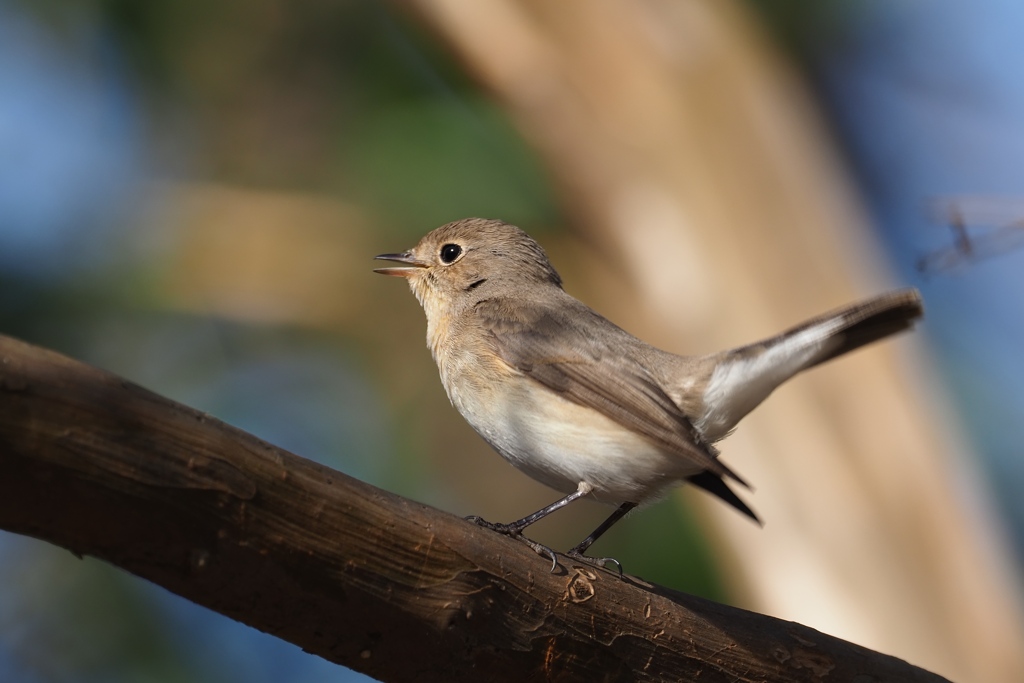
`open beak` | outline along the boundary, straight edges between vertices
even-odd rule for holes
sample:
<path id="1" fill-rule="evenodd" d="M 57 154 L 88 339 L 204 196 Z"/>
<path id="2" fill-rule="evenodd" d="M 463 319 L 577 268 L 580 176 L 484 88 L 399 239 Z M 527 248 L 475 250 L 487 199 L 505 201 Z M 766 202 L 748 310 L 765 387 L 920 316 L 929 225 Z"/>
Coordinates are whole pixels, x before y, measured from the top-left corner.
<path id="1" fill-rule="evenodd" d="M 376 256 L 374 260 L 381 260 L 407 264 L 408 267 L 395 267 L 374 269 L 374 272 L 386 275 L 404 277 L 409 277 L 421 269 L 427 267 L 428 264 L 417 260 L 409 251 L 399 253 L 383 254 Z"/>

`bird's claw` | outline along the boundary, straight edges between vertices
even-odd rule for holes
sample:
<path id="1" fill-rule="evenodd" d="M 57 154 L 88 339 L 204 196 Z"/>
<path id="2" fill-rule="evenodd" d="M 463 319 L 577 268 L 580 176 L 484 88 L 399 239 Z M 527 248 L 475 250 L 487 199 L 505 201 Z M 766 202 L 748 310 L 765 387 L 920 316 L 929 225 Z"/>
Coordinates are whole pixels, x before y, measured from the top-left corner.
<path id="1" fill-rule="evenodd" d="M 579 561 L 602 568 L 606 568 L 606 564 L 613 563 L 620 578 L 623 576 L 623 566 L 617 559 L 609 557 L 596 558 L 587 556 L 575 549 L 566 552 L 567 556 Z"/>
<path id="2" fill-rule="evenodd" d="M 556 553 L 548 547 L 536 542 L 521 535 L 517 536 L 539 555 L 550 558 L 552 562 L 552 564 L 550 572 L 554 574 L 557 569 L 558 565 Z"/>

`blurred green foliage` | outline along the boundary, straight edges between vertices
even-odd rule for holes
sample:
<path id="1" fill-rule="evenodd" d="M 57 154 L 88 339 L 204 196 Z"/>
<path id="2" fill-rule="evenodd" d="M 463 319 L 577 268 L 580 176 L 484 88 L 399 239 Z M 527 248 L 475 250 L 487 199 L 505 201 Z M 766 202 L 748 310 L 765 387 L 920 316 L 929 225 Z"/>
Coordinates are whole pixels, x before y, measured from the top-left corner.
<path id="1" fill-rule="evenodd" d="M 777 43 L 799 59 L 821 52 L 823 48 L 834 46 L 835 42 L 842 39 L 843 33 L 850 24 L 870 14 L 869 4 L 855 0 L 745 0 L 745 4 L 753 9 L 769 31 L 774 34 Z"/>

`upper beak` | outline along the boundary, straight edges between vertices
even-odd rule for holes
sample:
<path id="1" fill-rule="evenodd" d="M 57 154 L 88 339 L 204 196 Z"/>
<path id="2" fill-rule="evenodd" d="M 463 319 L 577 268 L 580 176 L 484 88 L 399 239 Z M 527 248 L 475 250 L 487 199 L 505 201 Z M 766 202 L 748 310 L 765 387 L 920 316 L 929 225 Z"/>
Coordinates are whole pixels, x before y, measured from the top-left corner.
<path id="1" fill-rule="evenodd" d="M 408 277 L 418 271 L 419 269 L 427 267 L 428 264 L 418 260 L 408 251 L 400 253 L 384 254 L 376 256 L 374 260 L 383 260 L 407 264 L 411 267 L 399 267 L 374 269 L 374 272 L 386 275 Z"/>

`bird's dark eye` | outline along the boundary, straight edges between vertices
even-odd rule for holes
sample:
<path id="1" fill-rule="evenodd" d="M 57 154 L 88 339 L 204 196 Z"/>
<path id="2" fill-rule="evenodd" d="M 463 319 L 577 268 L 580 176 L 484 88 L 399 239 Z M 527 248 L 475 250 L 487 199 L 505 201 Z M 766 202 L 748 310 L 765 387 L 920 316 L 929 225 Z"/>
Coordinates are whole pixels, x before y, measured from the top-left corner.
<path id="1" fill-rule="evenodd" d="M 450 264 L 454 262 L 462 253 L 462 248 L 456 244 L 449 243 L 442 246 L 440 250 L 440 258 L 443 263 Z"/>

